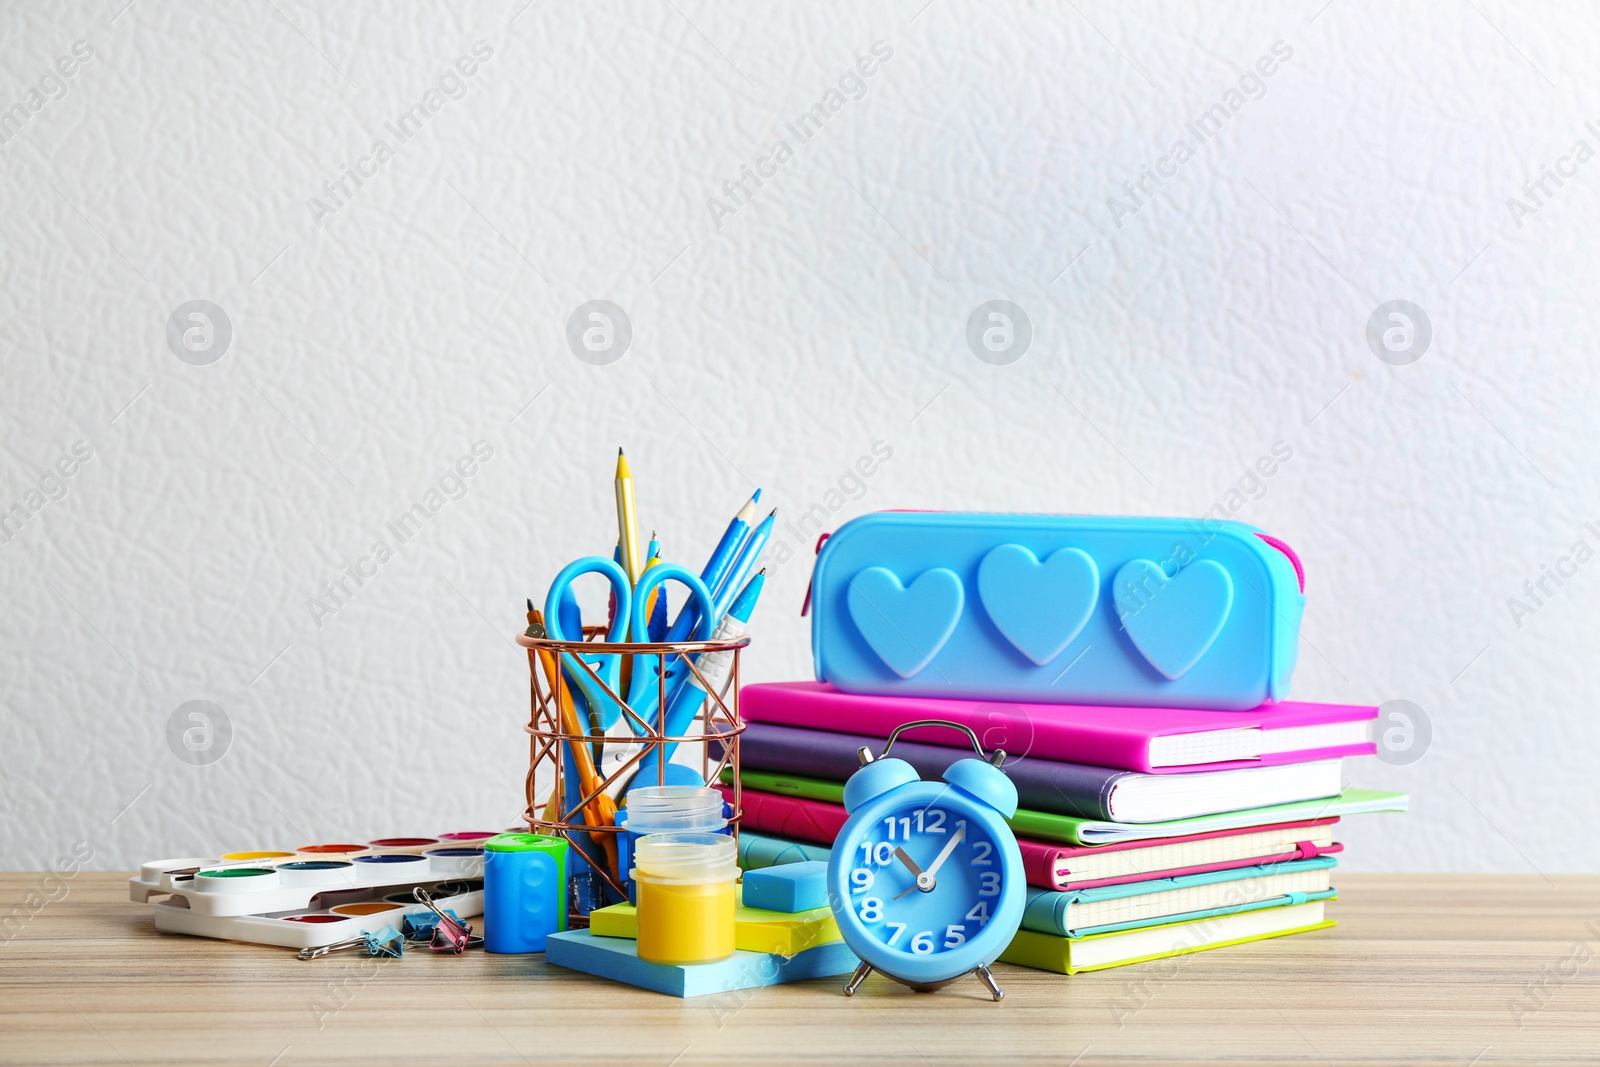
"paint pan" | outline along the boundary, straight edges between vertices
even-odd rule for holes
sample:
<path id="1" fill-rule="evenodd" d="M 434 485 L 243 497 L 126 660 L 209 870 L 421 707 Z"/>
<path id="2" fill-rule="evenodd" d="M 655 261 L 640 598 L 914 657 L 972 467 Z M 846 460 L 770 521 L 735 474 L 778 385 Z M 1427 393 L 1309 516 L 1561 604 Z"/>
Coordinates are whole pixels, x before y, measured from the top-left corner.
<path id="1" fill-rule="evenodd" d="M 354 864 L 346 860 L 324 859 L 296 860 L 278 864 L 276 868 L 280 875 L 280 884 L 286 887 L 305 887 L 354 886 L 357 880 Z"/>
<path id="2" fill-rule="evenodd" d="M 194 887 L 197 891 L 212 893 L 252 893 L 279 888 L 280 876 L 277 870 L 267 867 L 245 866 L 203 869 L 197 872 L 194 879 Z"/>
<path id="3" fill-rule="evenodd" d="M 440 843 L 438 839 L 430 837 L 388 837 L 374 840 L 368 843 L 368 847 L 389 852 L 408 852 L 419 853 L 426 849 L 438 846 Z"/>
<path id="4" fill-rule="evenodd" d="M 484 849 L 477 847 L 450 847 L 427 850 L 424 855 L 430 859 L 435 876 L 457 878 L 481 877 L 483 871 Z"/>
<path id="5" fill-rule="evenodd" d="M 334 858 L 348 858 L 368 851 L 368 847 L 363 844 L 347 843 L 326 843 L 303 846 L 296 850 L 300 855 Z"/>
<path id="6" fill-rule="evenodd" d="M 332 914 L 344 917 L 365 917 L 392 912 L 397 913 L 403 910 L 403 906 L 389 901 L 367 901 L 362 902 L 340 905 L 330 909 Z"/>

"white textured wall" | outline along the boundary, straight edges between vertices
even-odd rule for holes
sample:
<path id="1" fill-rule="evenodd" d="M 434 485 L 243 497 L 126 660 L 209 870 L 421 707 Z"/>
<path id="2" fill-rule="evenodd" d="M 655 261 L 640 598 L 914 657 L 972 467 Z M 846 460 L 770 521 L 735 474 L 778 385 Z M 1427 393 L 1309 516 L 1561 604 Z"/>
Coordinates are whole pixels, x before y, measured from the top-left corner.
<path id="1" fill-rule="evenodd" d="M 1358 782 L 1413 790 L 1414 814 L 1359 822 L 1343 832 L 1353 869 L 1600 869 L 1600 846 L 1573 831 L 1600 818 L 1595 764 L 1599 564 L 1586 562 L 1531 615 L 1514 621 L 1506 602 L 1581 539 L 1600 550 L 1595 342 L 1600 159 L 1533 200 L 1521 187 L 1583 140 L 1598 149 L 1600 17 L 1589 5 L 1328 3 L 788 3 L 754 17 L 709 3 L 419 5 L 406 17 L 305 0 L 117 3 L 9 6 L 0 24 L 0 107 L 22 102 L 21 127 L 0 149 L 0 506 L 44 504 L 0 546 L 0 864 L 50 865 L 87 839 L 100 867 L 224 847 L 505 824 L 519 807 L 527 664 L 507 640 L 559 565 L 613 538 L 610 469 L 619 442 L 635 461 L 642 521 L 663 531 L 669 555 L 697 563 L 753 483 L 787 516 L 841 502 L 835 520 L 886 506 L 1192 515 L 1214 506 L 1281 440 L 1294 455 L 1237 513 L 1292 542 L 1308 564 L 1309 599 L 1296 697 L 1344 701 L 1413 700 L 1432 721 L 1431 749 L 1405 768 L 1364 760 Z M 805 561 L 781 555 L 747 663 L 759 679 L 806 677 Z M 634 336 L 620 362 L 591 367 L 566 347 L 568 315 L 593 298 L 624 307 Z M 963 339 L 970 312 L 997 297 L 1024 308 L 1034 339 L 1020 362 L 981 363 Z M 1376 306 L 1411 299 L 1431 320 L 1431 347 L 1409 367 L 1379 361 L 1363 336 Z M 219 762 L 190 767 L 168 750 L 168 717 L 197 698 L 225 709 L 233 738 Z M 172 310 L 199 298 L 225 310 L 233 340 L 210 366 L 179 361 L 165 339 Z M 384 529 L 481 440 L 493 454 L 403 547 Z M 1293 53 L 1203 146 L 1186 129 L 1280 41 Z M 805 144 L 785 130 L 879 42 L 893 53 Z M 407 142 L 385 130 L 480 41 L 493 53 Z M 320 626 L 307 601 L 381 537 L 400 551 Z M 713 213 L 706 201 L 784 138 L 793 152 L 748 203 Z M 382 137 L 394 152 L 344 204 L 307 205 Z M 1148 204 L 1122 190 L 1183 137 L 1195 151 Z M 827 495 L 878 440 L 893 452 L 853 500 Z M 91 453 L 51 501 L 28 492 L 78 441 Z M 26 95 L 80 39 L 93 51 L 69 79 Z"/>

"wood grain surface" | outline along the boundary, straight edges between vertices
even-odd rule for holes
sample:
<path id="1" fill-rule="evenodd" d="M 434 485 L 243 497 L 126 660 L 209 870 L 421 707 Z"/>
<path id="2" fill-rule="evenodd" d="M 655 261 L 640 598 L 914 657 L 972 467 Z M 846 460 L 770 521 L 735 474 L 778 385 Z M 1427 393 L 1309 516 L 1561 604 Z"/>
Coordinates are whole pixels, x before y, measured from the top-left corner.
<path id="1" fill-rule="evenodd" d="M 1274 1064 L 1594 1064 L 1600 1054 L 1600 877 L 1341 875 L 1332 930 L 1070 978 L 1001 965 L 995 968 L 1007 998 L 992 1004 L 975 981 L 920 995 L 874 975 L 852 1000 L 834 979 L 684 1001 L 545 965 L 541 956 L 436 956 L 420 950 L 384 962 L 344 955 L 301 963 L 290 950 L 158 934 L 148 908 L 127 901 L 125 875 L 84 872 L 43 893 L 44 874 L 0 874 L 0 1062 L 26 1064 L 482 1064 L 489 1063 L 638 1065 L 827 1063 Z"/>

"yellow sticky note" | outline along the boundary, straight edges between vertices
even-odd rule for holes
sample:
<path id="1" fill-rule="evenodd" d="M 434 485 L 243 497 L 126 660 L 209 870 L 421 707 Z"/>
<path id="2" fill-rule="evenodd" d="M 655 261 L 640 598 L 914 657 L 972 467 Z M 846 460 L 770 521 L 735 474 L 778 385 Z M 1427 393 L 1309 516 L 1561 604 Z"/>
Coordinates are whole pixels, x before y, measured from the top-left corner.
<path id="1" fill-rule="evenodd" d="M 735 911 L 735 945 L 738 950 L 793 955 L 810 948 L 840 940 L 841 936 L 830 909 L 825 907 L 794 914 L 749 908 L 739 903 Z M 593 911 L 590 915 L 590 932 L 596 936 L 637 939 L 637 910 L 633 904 L 621 903 Z"/>

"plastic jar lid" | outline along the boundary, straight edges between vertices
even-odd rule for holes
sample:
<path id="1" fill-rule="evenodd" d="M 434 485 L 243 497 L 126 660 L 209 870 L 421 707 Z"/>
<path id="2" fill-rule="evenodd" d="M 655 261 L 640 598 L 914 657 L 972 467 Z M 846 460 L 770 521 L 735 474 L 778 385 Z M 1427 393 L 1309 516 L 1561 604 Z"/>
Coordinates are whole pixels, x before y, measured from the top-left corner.
<path id="1" fill-rule="evenodd" d="M 737 847 L 733 838 L 727 835 L 703 833 L 668 833 L 647 835 L 636 840 L 633 847 L 634 868 L 632 874 L 635 879 L 684 884 L 732 881 L 738 878 Z"/>
<path id="2" fill-rule="evenodd" d="M 724 814 L 724 798 L 718 789 L 702 786 L 669 785 L 665 786 L 643 786 L 630 790 L 627 796 L 626 828 L 635 835 L 677 832 L 704 832 L 720 829 L 728 824 Z"/>

